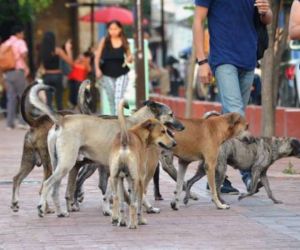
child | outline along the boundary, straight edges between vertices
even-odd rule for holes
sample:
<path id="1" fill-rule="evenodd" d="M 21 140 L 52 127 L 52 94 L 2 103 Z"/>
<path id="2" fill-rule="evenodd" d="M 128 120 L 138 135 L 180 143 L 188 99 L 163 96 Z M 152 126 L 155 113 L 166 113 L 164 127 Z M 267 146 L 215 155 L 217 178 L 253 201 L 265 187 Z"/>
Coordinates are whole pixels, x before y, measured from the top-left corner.
<path id="1" fill-rule="evenodd" d="M 72 67 L 72 69 L 68 76 L 69 84 L 69 101 L 74 109 L 77 105 L 77 101 L 79 88 L 82 81 L 86 79 L 88 74 L 91 70 L 90 61 L 90 54 L 89 52 L 85 52 L 84 54 L 79 55 L 77 59 L 75 61 Z"/>

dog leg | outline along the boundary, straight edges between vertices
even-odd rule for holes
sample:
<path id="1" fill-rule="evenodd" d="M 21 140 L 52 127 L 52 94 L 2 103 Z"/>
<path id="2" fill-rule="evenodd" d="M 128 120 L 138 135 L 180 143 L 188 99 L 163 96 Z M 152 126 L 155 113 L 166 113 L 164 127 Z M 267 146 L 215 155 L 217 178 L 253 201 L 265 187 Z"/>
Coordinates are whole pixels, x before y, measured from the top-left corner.
<path id="1" fill-rule="evenodd" d="M 112 225 L 118 225 L 119 219 L 119 205 L 118 188 L 118 177 L 111 177 L 111 183 L 113 194 L 113 198 L 112 213 L 111 222 L 112 220 Z"/>
<path id="2" fill-rule="evenodd" d="M 143 217 L 142 210 L 142 205 L 144 190 L 144 186 L 142 180 L 139 181 L 139 186 L 137 192 L 138 197 L 137 198 L 137 206 L 138 210 L 137 212 L 138 220 L 138 224 L 141 225 L 146 225 L 147 223 L 146 219 Z"/>
<path id="3" fill-rule="evenodd" d="M 70 212 L 75 212 L 80 210 L 78 201 L 74 199 L 76 187 L 76 179 L 79 171 L 82 165 L 80 162 L 76 162 L 75 166 L 73 167 L 69 173 L 68 178 L 66 192 L 65 196 L 67 211 Z"/>
<path id="4" fill-rule="evenodd" d="M 120 204 L 119 215 L 119 221 L 118 226 L 123 227 L 127 226 L 126 225 L 125 214 L 125 207 L 124 190 L 125 192 L 124 185 L 124 178 L 120 178 L 119 176 L 118 181 L 118 195 Z"/>
<path id="5" fill-rule="evenodd" d="M 12 197 L 11 208 L 14 212 L 18 212 L 19 210 L 19 192 L 20 186 L 22 182 L 28 175 L 33 169 L 35 164 L 34 155 L 34 150 L 33 150 L 31 145 L 27 145 L 30 144 L 25 140 L 23 150 L 22 158 L 21 162 L 21 166 L 18 173 L 13 178 L 13 188 Z"/>
<path id="6" fill-rule="evenodd" d="M 154 189 L 154 194 L 155 200 L 163 200 L 163 198 L 161 194 L 160 193 L 159 180 L 160 172 L 160 168 L 158 163 L 154 176 L 153 175 Z"/>
<path id="7" fill-rule="evenodd" d="M 241 194 L 238 198 L 239 201 L 247 197 L 251 196 L 256 193 L 257 188 L 261 172 L 259 171 L 261 170 L 257 170 L 255 169 L 260 169 L 260 167 L 255 165 L 251 168 L 255 170 L 253 172 L 252 170 L 251 176 L 252 174 L 250 190 L 249 192 L 245 194 Z"/>
<path id="8" fill-rule="evenodd" d="M 213 202 L 214 202 L 218 209 L 229 209 L 230 207 L 230 206 L 226 204 L 222 204 L 220 200 L 219 199 L 216 188 L 215 178 L 216 164 L 216 160 L 212 159 L 209 159 L 205 162 L 207 162 L 207 173 L 208 183 L 211 191 L 212 197 Z"/>
<path id="9" fill-rule="evenodd" d="M 173 164 L 173 155 L 172 151 L 169 151 L 163 150 L 161 154 L 160 161 L 162 165 L 163 170 L 167 172 L 171 178 L 175 181 L 177 181 L 177 173 L 176 169 Z"/>
<path id="10" fill-rule="evenodd" d="M 138 183 L 136 183 L 137 181 L 134 182 L 131 177 L 129 177 L 127 178 L 128 182 L 128 185 L 130 198 L 129 211 L 129 223 L 128 228 L 131 229 L 136 229 L 137 227 L 137 192 L 139 187 Z"/>
<path id="11" fill-rule="evenodd" d="M 109 172 L 105 166 L 99 165 L 97 164 L 98 171 L 99 177 L 99 181 L 98 186 L 102 193 L 102 195 L 105 195 L 108 183 L 109 173 Z"/>
<path id="12" fill-rule="evenodd" d="M 174 192 L 174 198 L 172 202 L 171 203 L 171 208 L 174 210 L 178 210 L 178 204 L 181 192 L 182 192 L 183 186 L 184 178 L 189 162 L 184 161 L 180 159 L 179 160 L 178 173 L 177 178 L 176 189 Z"/>
<path id="13" fill-rule="evenodd" d="M 108 182 L 108 183 L 106 191 L 103 197 L 102 206 L 102 211 L 104 216 L 111 216 L 112 214 L 112 213 L 110 209 L 110 201 L 112 194 L 112 180 L 111 182 L 109 177 Z"/>
<path id="14" fill-rule="evenodd" d="M 96 165 L 92 164 L 90 165 L 82 167 L 78 175 L 78 177 L 76 183 L 75 200 L 81 203 L 82 202 L 84 198 L 83 185 L 86 179 L 87 179 L 95 172 L 97 168 Z"/>
<path id="15" fill-rule="evenodd" d="M 186 190 L 186 193 L 183 201 L 185 205 L 187 204 L 190 198 L 190 192 L 191 188 L 195 182 L 196 182 L 202 178 L 202 177 L 206 175 L 204 166 L 204 162 L 200 162 L 198 166 L 197 171 L 193 177 L 187 181 L 185 192 Z"/>
<path id="16" fill-rule="evenodd" d="M 52 197 L 56 210 L 57 217 L 67 217 L 69 216 L 68 212 L 62 212 L 61 206 L 60 205 L 59 194 L 59 190 L 61 182 L 61 177 L 60 179 L 55 182 L 54 181 L 52 192 Z"/>
<path id="17" fill-rule="evenodd" d="M 269 182 L 267 177 L 266 174 L 267 173 L 263 173 L 261 176 L 261 181 L 263 185 L 264 186 L 268 196 L 274 203 L 275 204 L 282 204 L 283 202 L 279 200 L 278 200 L 274 197 L 270 188 Z"/>

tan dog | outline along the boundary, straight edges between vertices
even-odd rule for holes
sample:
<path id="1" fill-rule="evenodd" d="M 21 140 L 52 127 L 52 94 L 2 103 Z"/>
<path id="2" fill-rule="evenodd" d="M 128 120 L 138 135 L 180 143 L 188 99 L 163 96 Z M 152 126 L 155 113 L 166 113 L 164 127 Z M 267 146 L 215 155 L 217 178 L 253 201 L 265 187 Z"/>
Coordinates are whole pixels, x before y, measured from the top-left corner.
<path id="1" fill-rule="evenodd" d="M 147 172 L 146 166 L 147 164 L 147 148 L 151 145 L 159 146 L 164 148 L 169 149 L 176 145 L 175 141 L 169 134 L 165 126 L 156 119 L 149 119 L 127 130 L 125 120 L 123 113 L 123 107 L 124 101 L 120 101 L 118 116 L 121 130 L 116 136 L 113 142 L 109 160 L 111 181 L 112 182 L 113 198 L 112 223 L 121 226 L 126 226 L 126 223 L 124 213 L 124 179 L 125 177 L 128 183 L 130 203 L 129 211 L 130 217 L 129 228 L 133 229 L 137 228 L 137 224 L 141 225 L 147 223 L 142 217 L 142 212 L 141 210 L 145 183 Z M 118 214 L 119 207 L 120 209 Z"/>
<path id="2" fill-rule="evenodd" d="M 179 157 L 179 166 L 177 176 L 177 182 L 174 199 L 171 203 L 171 207 L 177 211 L 179 198 L 182 191 L 184 178 L 188 164 L 194 161 L 204 160 L 208 179 L 208 183 L 212 192 L 212 198 L 218 209 L 228 209 L 229 206 L 221 203 L 217 194 L 215 180 L 215 172 L 220 145 L 226 140 L 236 136 L 242 138 L 250 135 L 246 131 L 248 127 L 246 120 L 242 116 L 237 113 L 231 113 L 207 119 L 204 118 L 200 119 L 184 119 L 180 120 L 185 127 L 183 131 L 175 134 L 175 139 L 177 146 L 172 150 L 175 156 Z"/>

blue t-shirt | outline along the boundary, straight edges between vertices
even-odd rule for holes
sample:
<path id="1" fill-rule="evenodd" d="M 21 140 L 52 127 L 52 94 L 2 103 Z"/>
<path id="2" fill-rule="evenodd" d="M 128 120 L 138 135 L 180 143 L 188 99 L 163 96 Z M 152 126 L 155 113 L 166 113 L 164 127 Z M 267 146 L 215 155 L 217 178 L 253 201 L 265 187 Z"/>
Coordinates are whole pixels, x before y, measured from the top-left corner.
<path id="1" fill-rule="evenodd" d="M 223 64 L 232 64 L 239 68 L 247 70 L 253 70 L 256 65 L 257 35 L 254 25 L 254 6 L 255 0 L 195 0 L 195 5 L 209 8 L 208 9 L 208 27 L 210 35 L 210 49 L 209 62 L 214 72 L 217 66 Z"/>

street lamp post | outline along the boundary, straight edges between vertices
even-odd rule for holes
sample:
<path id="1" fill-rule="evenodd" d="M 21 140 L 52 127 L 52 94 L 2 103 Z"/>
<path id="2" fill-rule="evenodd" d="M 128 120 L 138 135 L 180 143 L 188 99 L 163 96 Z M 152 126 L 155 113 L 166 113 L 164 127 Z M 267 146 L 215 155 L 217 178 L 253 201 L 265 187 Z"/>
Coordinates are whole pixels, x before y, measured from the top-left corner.
<path id="1" fill-rule="evenodd" d="M 135 16 L 135 58 L 136 76 L 137 74 L 136 81 L 136 108 L 141 108 L 142 104 L 145 99 L 145 74 L 144 53 L 144 43 L 143 34 L 142 19 L 143 21 L 142 4 L 143 6 L 142 0 L 135 0 L 135 6 L 134 8 Z"/>

